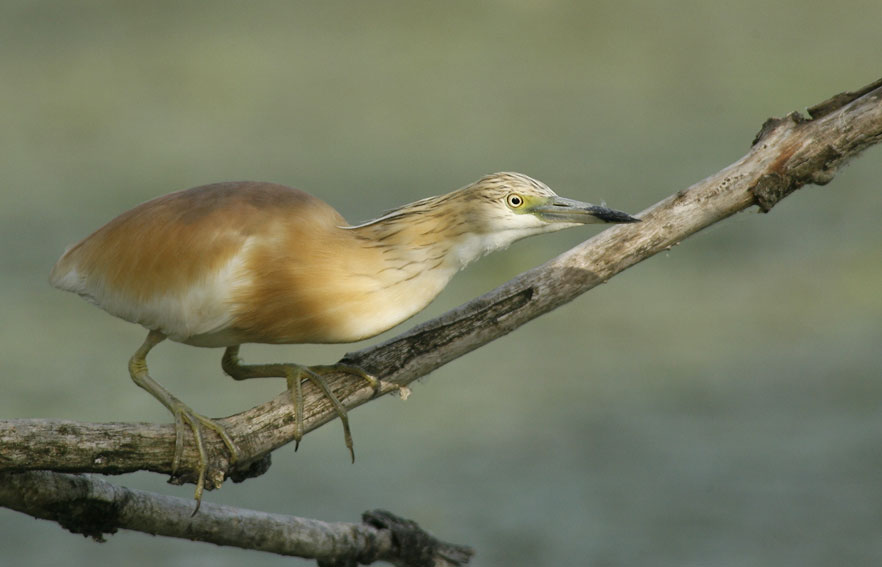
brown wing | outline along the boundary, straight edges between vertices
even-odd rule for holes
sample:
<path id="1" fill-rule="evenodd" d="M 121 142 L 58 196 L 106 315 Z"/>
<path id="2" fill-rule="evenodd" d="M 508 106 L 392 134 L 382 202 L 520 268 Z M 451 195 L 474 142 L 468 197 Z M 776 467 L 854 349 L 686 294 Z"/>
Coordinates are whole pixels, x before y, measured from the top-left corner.
<path id="1" fill-rule="evenodd" d="M 77 293 L 114 315 L 166 333 L 173 339 L 182 340 L 189 336 L 208 333 L 221 328 L 231 320 L 229 297 L 238 285 L 245 285 L 241 257 L 246 243 L 258 243 L 274 238 L 273 227 L 295 217 L 306 230 L 311 225 L 318 231 L 345 224 L 345 220 L 326 203 L 302 191 L 270 183 L 230 182 L 203 186 L 174 193 L 148 201 L 122 214 L 67 251 L 53 269 L 50 280 L 54 286 Z"/>

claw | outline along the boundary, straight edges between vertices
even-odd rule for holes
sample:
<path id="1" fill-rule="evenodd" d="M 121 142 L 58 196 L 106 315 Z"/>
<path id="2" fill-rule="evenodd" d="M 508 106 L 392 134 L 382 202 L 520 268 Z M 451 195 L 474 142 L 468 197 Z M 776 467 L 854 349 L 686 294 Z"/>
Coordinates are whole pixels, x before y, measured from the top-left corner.
<path id="1" fill-rule="evenodd" d="M 345 444 L 350 453 L 352 463 L 355 462 L 354 446 L 350 428 L 347 410 L 332 391 L 320 374 L 341 371 L 355 375 L 367 381 L 374 390 L 375 394 L 379 392 L 380 382 L 377 378 L 369 374 L 359 367 L 341 364 L 323 366 L 303 367 L 304 371 L 312 382 L 321 389 L 325 396 L 332 404 L 342 424 Z"/>
<path id="2" fill-rule="evenodd" d="M 350 453 L 351 461 L 355 462 L 354 446 L 347 411 L 321 375 L 337 371 L 343 371 L 357 376 L 367 381 L 377 394 L 379 391 L 380 381 L 360 368 L 344 364 L 316 366 L 310 367 L 292 364 L 287 366 L 286 375 L 290 394 L 295 405 L 296 421 L 294 437 L 296 450 L 303 435 L 304 425 L 303 426 L 304 408 L 302 389 L 302 375 L 304 375 L 319 388 L 331 403 L 343 426 L 344 442 Z"/>
<path id="3" fill-rule="evenodd" d="M 302 385 L 300 377 L 302 369 L 294 367 L 286 366 L 285 373 L 289 395 L 295 405 L 295 429 L 294 433 L 295 449 L 295 453 L 299 448 L 300 442 L 303 436 L 304 426 L 304 405 L 302 391 Z"/>
<path id="4" fill-rule="evenodd" d="M 194 495 L 197 505 L 193 515 L 198 512 L 204 491 L 206 474 L 208 466 L 208 458 L 204 443 L 201 427 L 205 427 L 217 433 L 226 446 L 230 454 L 230 464 L 237 463 L 239 456 L 239 450 L 223 426 L 213 420 L 195 412 L 178 400 L 174 405 L 173 413 L 175 417 L 176 431 L 176 438 L 175 457 L 172 464 L 173 474 L 176 473 L 183 451 L 183 428 L 184 422 L 190 427 L 199 456 L 198 478 Z"/>

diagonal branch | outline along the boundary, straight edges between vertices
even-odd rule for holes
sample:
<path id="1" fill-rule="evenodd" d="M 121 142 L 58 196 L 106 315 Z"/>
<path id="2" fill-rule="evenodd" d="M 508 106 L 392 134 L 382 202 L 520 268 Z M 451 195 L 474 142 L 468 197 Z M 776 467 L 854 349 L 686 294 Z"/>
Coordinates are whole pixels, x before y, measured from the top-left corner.
<path id="1" fill-rule="evenodd" d="M 562 305 L 635 264 L 673 246 L 699 230 L 756 204 L 767 213 L 777 202 L 806 184 L 828 184 L 842 165 L 868 147 L 882 141 L 882 80 L 855 91 L 838 95 L 810 108 L 811 120 L 795 113 L 765 122 L 748 153 L 732 165 L 640 213 L 642 224 L 615 226 L 537 268 L 524 273 L 487 294 L 380 345 L 345 355 L 344 360 L 384 379 L 380 394 L 388 393 Z M 67 472 L 96 472 L 110 474 L 146 470 L 170 474 L 176 434 L 172 426 L 137 423 L 100 424 L 37 419 L 0 421 L 0 489 L 11 476 L 11 472 L 44 469 Z M 221 420 L 239 444 L 243 461 L 231 470 L 220 439 L 205 440 L 210 447 L 213 477 L 207 484 L 219 486 L 226 475 L 238 480 L 260 474 L 267 468 L 271 451 L 293 440 L 295 418 L 286 391 L 263 405 Z M 331 388 L 347 408 L 355 408 L 376 396 L 372 389 L 346 375 L 328 376 Z M 312 384 L 304 384 L 306 431 L 333 420 L 337 413 Z M 193 481 L 199 461 L 191 439 L 187 437 L 178 482 Z M 9 492 L 0 490 L 0 504 L 36 514 L 33 508 L 12 506 Z"/>

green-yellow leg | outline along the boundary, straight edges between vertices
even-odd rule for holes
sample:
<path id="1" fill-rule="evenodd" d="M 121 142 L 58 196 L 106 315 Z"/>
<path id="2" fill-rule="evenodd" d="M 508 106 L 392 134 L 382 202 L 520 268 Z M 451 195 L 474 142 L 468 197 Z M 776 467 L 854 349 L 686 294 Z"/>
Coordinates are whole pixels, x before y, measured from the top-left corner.
<path id="1" fill-rule="evenodd" d="M 237 381 L 252 378 L 282 377 L 287 380 L 288 390 L 295 408 L 295 417 L 296 421 L 294 437 L 296 450 L 304 433 L 304 404 L 302 392 L 302 380 L 304 376 L 321 389 L 326 398 L 331 402 L 343 426 L 345 444 L 349 450 L 353 463 L 355 458 L 352 438 L 346 409 L 330 389 L 322 374 L 342 371 L 351 374 L 367 381 L 375 391 L 379 391 L 379 380 L 358 367 L 340 364 L 316 366 L 306 366 L 293 363 L 279 363 L 248 365 L 242 365 L 238 356 L 239 346 L 231 346 L 226 349 L 222 359 L 223 370 Z"/>
<path id="2" fill-rule="evenodd" d="M 146 340 L 129 361 L 129 370 L 133 381 L 152 395 L 171 411 L 174 417 L 176 434 L 175 452 L 172 464 L 172 474 L 176 472 L 183 454 L 183 426 L 185 422 L 192 431 L 200 458 L 199 476 L 196 487 L 195 496 L 197 503 L 196 511 L 198 511 L 204 488 L 208 460 L 203 441 L 201 428 L 205 427 L 214 431 L 219 435 L 230 452 L 230 463 L 235 463 L 240 455 L 238 449 L 223 426 L 207 417 L 197 413 L 173 395 L 159 383 L 149 376 L 145 358 L 152 348 L 165 339 L 165 335 L 156 331 L 150 331 Z"/>

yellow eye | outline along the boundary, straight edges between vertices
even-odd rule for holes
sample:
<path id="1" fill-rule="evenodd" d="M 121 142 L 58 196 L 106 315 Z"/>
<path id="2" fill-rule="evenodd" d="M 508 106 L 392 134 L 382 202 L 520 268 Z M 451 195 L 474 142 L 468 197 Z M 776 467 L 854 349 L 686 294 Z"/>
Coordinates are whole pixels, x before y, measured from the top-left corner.
<path id="1" fill-rule="evenodd" d="M 512 208 L 517 208 L 521 207 L 524 203 L 524 199 L 519 195 L 514 193 L 507 196 L 506 201 L 507 205 Z"/>

